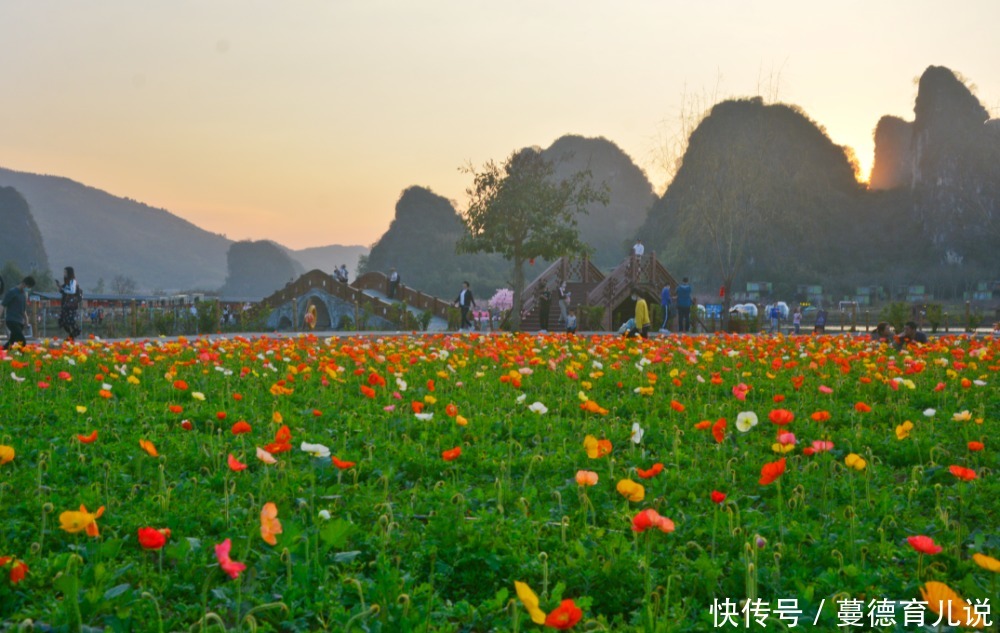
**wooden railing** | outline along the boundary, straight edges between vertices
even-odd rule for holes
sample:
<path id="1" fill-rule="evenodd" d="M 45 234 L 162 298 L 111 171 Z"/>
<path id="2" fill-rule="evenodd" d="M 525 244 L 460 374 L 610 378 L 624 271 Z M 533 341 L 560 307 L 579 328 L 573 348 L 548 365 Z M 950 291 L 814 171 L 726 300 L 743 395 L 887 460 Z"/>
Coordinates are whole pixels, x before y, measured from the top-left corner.
<path id="1" fill-rule="evenodd" d="M 436 297 L 406 286 L 400 282 L 393 299 L 403 302 L 407 305 L 423 311 L 430 311 L 433 315 L 448 320 L 449 311 L 452 307 L 452 304 Z M 389 281 L 387 276 L 380 272 L 366 272 L 349 285 L 362 289 L 377 291 L 388 296 L 389 292 Z"/>
<path id="2" fill-rule="evenodd" d="M 602 272 L 587 258 L 571 258 L 563 257 L 552 263 L 545 271 L 526 286 L 523 293 L 522 314 L 529 314 L 535 309 L 542 291 L 546 288 L 554 289 L 563 281 L 570 283 L 596 283 L 605 278 Z"/>
<path id="3" fill-rule="evenodd" d="M 672 292 L 676 291 L 677 281 L 656 258 L 654 253 L 639 257 L 630 256 L 622 262 L 589 293 L 586 303 L 595 306 L 599 305 L 605 308 L 602 320 L 603 327 L 608 330 L 612 329 L 612 312 L 631 292 L 634 287 L 658 298 L 663 285 L 670 285 Z"/>

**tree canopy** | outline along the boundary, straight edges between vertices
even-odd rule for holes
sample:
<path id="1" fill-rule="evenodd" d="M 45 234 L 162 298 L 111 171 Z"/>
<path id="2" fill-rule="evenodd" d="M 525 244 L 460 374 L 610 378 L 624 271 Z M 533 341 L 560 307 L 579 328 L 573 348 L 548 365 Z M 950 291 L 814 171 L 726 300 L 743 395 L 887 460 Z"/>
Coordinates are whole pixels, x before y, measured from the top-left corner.
<path id="1" fill-rule="evenodd" d="M 561 180 L 553 178 L 555 167 L 534 147 L 513 152 L 501 166 L 491 160 L 480 170 L 470 167 L 465 170 L 473 176 L 473 184 L 467 191 L 470 206 L 462 217 L 465 230 L 457 245 L 459 252 L 471 253 L 475 252 L 498 253 L 512 263 L 513 306 L 511 327 L 519 329 L 524 283 L 524 262 L 535 258 L 554 259 L 568 255 L 585 253 L 589 249 L 580 237 L 576 219 L 578 214 L 586 212 L 586 206 L 596 201 L 608 204 L 607 188 L 593 188 L 590 171 L 582 171 Z"/>

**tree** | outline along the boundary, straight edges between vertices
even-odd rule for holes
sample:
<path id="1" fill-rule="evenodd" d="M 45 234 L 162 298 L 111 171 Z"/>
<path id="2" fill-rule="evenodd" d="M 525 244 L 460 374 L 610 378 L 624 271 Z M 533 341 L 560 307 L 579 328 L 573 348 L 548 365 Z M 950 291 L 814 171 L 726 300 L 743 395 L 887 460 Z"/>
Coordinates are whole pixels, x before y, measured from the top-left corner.
<path id="1" fill-rule="evenodd" d="M 457 245 L 458 253 L 498 253 L 512 263 L 513 304 L 511 313 L 512 329 L 519 330 L 524 284 L 524 263 L 533 258 L 555 259 L 562 256 L 585 253 L 588 247 L 580 239 L 576 218 L 577 214 L 586 212 L 586 206 L 596 201 L 607 204 L 609 197 L 606 187 L 598 189 L 592 188 L 590 171 L 579 172 L 561 181 L 554 180 L 554 164 L 544 159 L 537 148 L 527 148 L 511 154 L 501 166 L 490 160 L 479 172 L 471 166 L 463 170 L 473 175 L 473 186 L 467 190 L 470 205 L 462 218 L 465 230 Z"/>
<path id="2" fill-rule="evenodd" d="M 137 282 L 130 277 L 119 274 L 112 279 L 111 288 L 114 293 L 120 296 L 130 295 L 135 293 L 137 289 Z"/>
<path id="3" fill-rule="evenodd" d="M 94 287 L 92 289 L 93 294 L 104 294 L 105 290 L 105 281 L 103 277 L 100 277 Z"/>

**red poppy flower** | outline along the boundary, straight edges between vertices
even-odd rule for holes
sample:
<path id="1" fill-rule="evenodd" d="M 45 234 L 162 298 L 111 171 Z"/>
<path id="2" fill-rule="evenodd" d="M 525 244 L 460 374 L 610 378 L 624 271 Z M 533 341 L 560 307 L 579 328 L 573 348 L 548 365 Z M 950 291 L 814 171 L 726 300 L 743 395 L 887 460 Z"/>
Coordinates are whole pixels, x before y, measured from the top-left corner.
<path id="1" fill-rule="evenodd" d="M 965 481 L 970 481 L 976 479 L 977 475 L 974 470 L 956 465 L 952 465 L 949 469 L 952 474 L 958 478 Z"/>
<path id="2" fill-rule="evenodd" d="M 9 574 L 10 581 L 12 585 L 18 584 L 20 582 L 25 578 L 29 570 L 28 566 L 23 561 L 17 560 L 9 556 L 0 557 L 0 567 L 5 567 L 9 562 L 13 561 Z"/>
<path id="3" fill-rule="evenodd" d="M 854 406 L 855 410 L 862 413 L 867 413 L 871 411 L 871 407 L 863 402 L 857 402 Z"/>
<path id="4" fill-rule="evenodd" d="M 713 502 L 717 504 L 721 504 L 726 498 L 726 494 L 716 490 L 713 490 L 711 494 L 711 498 Z"/>
<path id="5" fill-rule="evenodd" d="M 769 412 L 769 418 L 771 422 L 777 425 L 782 426 L 789 424 L 794 420 L 794 415 L 790 410 L 782 409 L 775 409 Z"/>
<path id="6" fill-rule="evenodd" d="M 770 462 L 763 465 L 761 471 L 761 476 L 759 482 L 762 485 L 767 485 L 773 482 L 781 476 L 786 471 L 786 459 L 783 458 L 775 462 Z"/>
<path id="7" fill-rule="evenodd" d="M 633 517 L 632 526 L 632 530 L 639 533 L 644 532 L 649 529 L 656 528 L 663 532 L 668 533 L 673 532 L 675 528 L 673 521 L 666 517 L 659 515 L 657 511 L 651 508 L 649 508 L 641 511 Z"/>
<path id="8" fill-rule="evenodd" d="M 173 387 L 178 390 L 188 390 L 188 384 L 183 380 L 174 380 Z"/>
<path id="9" fill-rule="evenodd" d="M 245 421 L 241 420 L 233 425 L 231 429 L 232 434 L 237 435 L 251 432 L 252 428 L 250 424 Z"/>
<path id="10" fill-rule="evenodd" d="M 175 414 L 179 414 L 183 412 L 183 407 L 179 405 L 169 405 L 168 409 L 169 409 L 170 412 Z"/>
<path id="11" fill-rule="evenodd" d="M 231 452 L 228 456 L 227 462 L 229 467 L 232 471 L 237 472 L 247 469 L 247 464 L 240 462 Z"/>
<path id="12" fill-rule="evenodd" d="M 94 430 L 88 435 L 76 435 L 77 440 L 82 443 L 89 444 L 95 442 L 98 438 L 98 431 Z"/>
<path id="13" fill-rule="evenodd" d="M 141 547 L 148 550 L 158 550 L 162 548 L 171 534 L 169 528 L 157 529 L 150 527 L 138 528 L 138 540 Z"/>
<path id="14" fill-rule="evenodd" d="M 942 547 L 935 544 L 932 538 L 924 535 L 919 535 L 906 538 L 913 549 L 924 554 L 934 555 L 942 551 Z"/>
<path id="15" fill-rule="evenodd" d="M 461 447 L 456 447 L 451 449 L 443 451 L 442 454 L 442 458 L 446 461 L 452 461 L 458 458 L 461 454 Z"/>
<path id="16" fill-rule="evenodd" d="M 561 630 L 567 630 L 573 627 L 582 617 L 582 610 L 577 607 L 572 599 L 564 599 L 558 607 L 549 613 L 545 620 L 545 626 Z"/>
<path id="17" fill-rule="evenodd" d="M 640 478 L 646 479 L 650 479 L 658 474 L 663 471 L 664 467 L 662 463 L 656 462 L 652 467 L 647 470 L 637 468 L 637 473 Z"/>
<path id="18" fill-rule="evenodd" d="M 417 401 L 411 401 L 411 408 L 413 413 L 416 414 L 422 413 L 424 408 L 424 403 Z"/>
<path id="19" fill-rule="evenodd" d="M 677 412 L 683 412 L 685 409 L 684 405 L 680 403 L 673 399 L 670 403 L 672 409 Z"/>
<path id="20" fill-rule="evenodd" d="M 371 399 L 375 398 L 376 394 L 374 389 L 366 385 L 361 385 L 360 390 L 362 394 L 366 397 Z"/>
<path id="21" fill-rule="evenodd" d="M 810 416 L 813 421 L 818 422 L 823 422 L 827 421 L 831 418 L 831 414 L 827 411 L 823 410 L 815 412 Z"/>
<path id="22" fill-rule="evenodd" d="M 223 421 L 225 420 L 227 416 L 226 412 L 222 411 L 216 412 L 216 416 L 219 421 Z"/>
<path id="23" fill-rule="evenodd" d="M 450 403 L 446 406 L 445 411 L 446 415 L 450 417 L 455 417 L 458 412 L 458 407 L 454 404 Z"/>
<path id="24" fill-rule="evenodd" d="M 371 372 L 369 375 L 367 380 L 369 385 L 373 387 L 378 386 L 385 386 L 386 382 L 384 378 L 379 374 L 375 372 Z"/>
<path id="25" fill-rule="evenodd" d="M 780 394 L 777 394 L 773 396 L 773 402 L 777 403 L 781 403 L 782 402 L 786 399 L 784 395 Z"/>
<path id="26" fill-rule="evenodd" d="M 985 445 L 981 442 L 975 441 L 969 441 L 968 444 L 968 449 L 971 451 L 982 451 L 985 449 Z"/>
<path id="27" fill-rule="evenodd" d="M 336 456 L 331 456 L 332 463 L 337 469 L 342 470 L 346 470 L 351 468 L 355 466 L 357 462 L 349 461 L 345 461 L 341 460 Z"/>
<path id="28" fill-rule="evenodd" d="M 715 422 L 712 427 L 712 435 L 717 443 L 722 443 L 725 438 L 725 434 L 727 426 L 727 421 L 723 418 L 721 418 Z"/>

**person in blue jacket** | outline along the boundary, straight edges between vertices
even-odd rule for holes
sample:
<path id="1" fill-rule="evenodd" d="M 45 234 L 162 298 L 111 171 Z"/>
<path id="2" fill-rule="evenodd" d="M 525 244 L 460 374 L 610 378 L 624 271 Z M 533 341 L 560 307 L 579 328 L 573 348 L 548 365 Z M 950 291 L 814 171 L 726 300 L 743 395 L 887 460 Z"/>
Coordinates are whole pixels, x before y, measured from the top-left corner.
<path id="1" fill-rule="evenodd" d="M 667 332 L 667 325 L 669 317 L 669 309 L 671 301 L 671 290 L 669 284 L 665 284 L 661 292 L 660 300 L 664 315 L 662 324 L 660 330 L 662 332 Z"/>
<path id="2" fill-rule="evenodd" d="M 678 332 L 690 332 L 691 329 L 690 316 L 692 304 L 692 289 L 686 276 L 682 280 L 682 284 L 678 286 L 676 290 L 678 318 Z"/>

